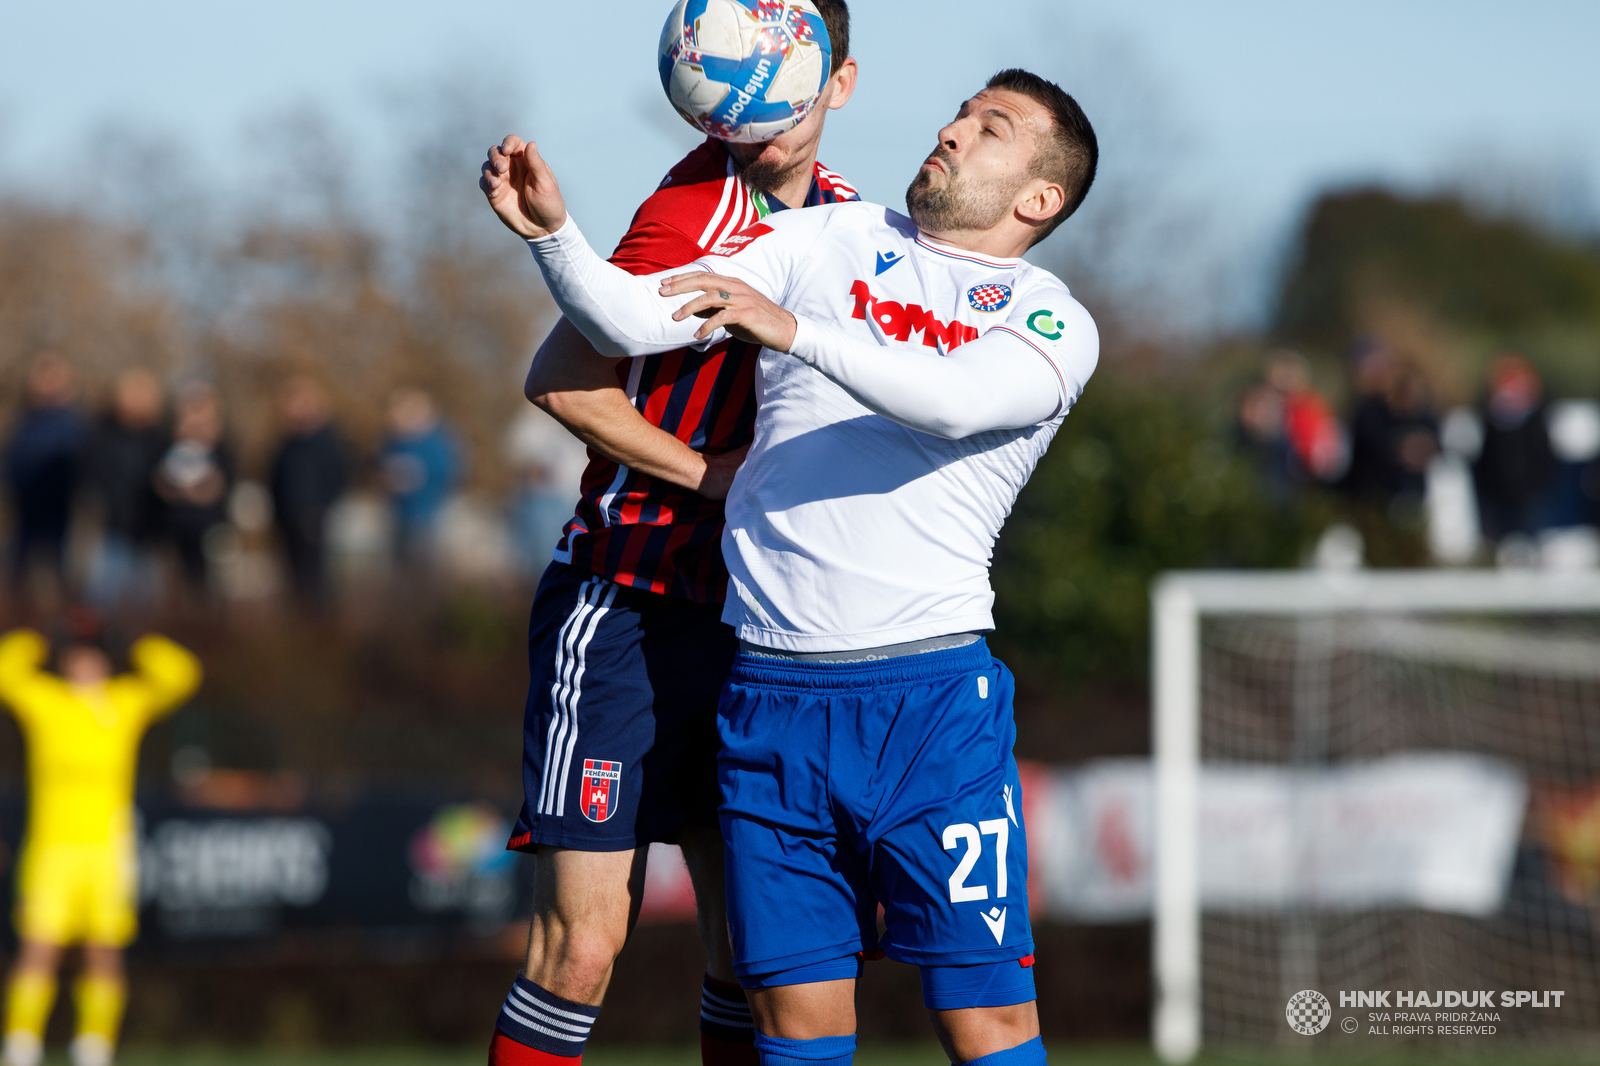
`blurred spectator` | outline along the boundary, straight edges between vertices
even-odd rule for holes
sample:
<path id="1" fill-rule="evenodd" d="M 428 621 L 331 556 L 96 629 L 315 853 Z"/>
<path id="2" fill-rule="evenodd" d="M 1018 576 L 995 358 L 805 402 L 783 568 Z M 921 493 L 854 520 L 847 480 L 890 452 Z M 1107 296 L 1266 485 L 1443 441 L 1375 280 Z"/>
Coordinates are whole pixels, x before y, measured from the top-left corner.
<path id="1" fill-rule="evenodd" d="M 1473 471 L 1484 534 L 1495 542 L 1510 534 L 1535 534 L 1543 528 L 1540 511 L 1557 467 L 1547 427 L 1542 383 L 1535 367 L 1519 353 L 1504 353 L 1489 365 L 1487 393 L 1482 406 L 1483 440 Z"/>
<path id="2" fill-rule="evenodd" d="M 1570 528 L 1595 525 L 1600 518 L 1600 431 L 1600 404 L 1585 400 L 1569 400 L 1551 403 L 1546 417 L 1551 445 L 1557 463 L 1548 498 L 1539 516 L 1542 525 L 1548 528 Z"/>
<path id="3" fill-rule="evenodd" d="M 395 558 L 402 566 L 431 563 L 438 516 L 458 482 L 460 470 L 460 450 L 454 435 L 441 421 L 432 397 L 418 388 L 398 389 L 391 397 L 388 412 L 389 434 L 380 451 L 382 474 L 394 513 Z"/>
<path id="4" fill-rule="evenodd" d="M 16 519 L 12 555 L 12 582 L 19 585 L 35 553 L 40 554 L 59 582 L 64 583 L 64 549 L 70 513 L 88 434 L 86 423 L 76 409 L 76 377 L 69 363 L 53 352 L 43 352 L 34 359 L 28 371 L 25 411 L 7 449 L 7 477 Z"/>
<path id="5" fill-rule="evenodd" d="M 1426 488 L 1426 470 L 1439 451 L 1438 420 L 1427 381 L 1413 369 L 1399 364 L 1383 343 L 1371 339 L 1359 345 L 1353 357 L 1355 401 L 1350 420 L 1350 461 L 1343 485 L 1356 497 L 1388 504 L 1398 499 L 1420 500 Z"/>
<path id="6" fill-rule="evenodd" d="M 223 417 L 220 396 L 213 386 L 197 383 L 186 387 L 179 396 L 173 441 L 154 476 L 155 487 L 166 504 L 166 524 L 178 556 L 182 576 L 191 591 L 203 594 L 209 590 L 206 538 L 213 529 L 227 522 L 227 501 L 235 476 L 233 457 L 223 438 Z"/>
<path id="7" fill-rule="evenodd" d="M 103 536 L 89 575 L 88 596 L 104 612 L 128 607 L 150 608 L 159 597 L 160 571 L 157 547 L 162 528 L 162 505 L 154 490 L 153 475 L 170 442 L 162 422 L 164 399 L 161 383 L 148 369 L 128 369 L 116 379 L 111 409 L 96 429 L 89 448 L 87 477 L 102 509 Z"/>
<path id="8" fill-rule="evenodd" d="M 510 502 L 512 536 L 523 575 L 536 581 L 548 565 L 567 521 L 572 518 L 583 472 L 587 464 L 587 449 L 551 416 L 529 405 L 507 430 L 504 447 L 506 457 L 517 472 L 518 482 Z"/>
<path id="9" fill-rule="evenodd" d="M 1350 462 L 1344 484 L 1354 495 L 1368 498 L 1388 495 L 1392 490 L 1394 457 L 1392 415 L 1387 398 L 1396 376 L 1393 356 L 1387 347 L 1377 340 L 1367 339 L 1357 343 L 1351 359 L 1354 394 L 1350 417 Z"/>
<path id="10" fill-rule="evenodd" d="M 1237 415 L 1239 432 L 1243 442 L 1262 457 L 1273 496 L 1286 496 L 1294 482 L 1295 467 L 1284 430 L 1284 408 L 1282 396 L 1268 384 L 1256 383 L 1247 388 L 1240 396 Z"/>
<path id="11" fill-rule="evenodd" d="M 295 591 L 303 606 L 319 606 L 326 591 L 326 522 L 328 511 L 347 488 L 348 473 L 345 446 L 331 418 L 326 394 L 320 385 L 306 377 L 295 377 L 286 382 L 280 394 L 280 413 L 285 433 L 271 469 L 270 484 L 275 516 Z"/>
<path id="12" fill-rule="evenodd" d="M 1393 425 L 1394 480 L 1392 484 L 1393 495 L 1419 500 L 1425 492 L 1427 469 L 1441 451 L 1439 419 L 1432 389 L 1427 379 L 1412 367 L 1401 367 L 1387 397 Z"/>
<path id="13" fill-rule="evenodd" d="M 1331 482 L 1340 477 L 1348 466 L 1348 448 L 1343 431 L 1326 400 L 1312 387 L 1310 367 L 1304 358 L 1295 352 L 1284 350 L 1274 354 L 1267 368 L 1267 381 L 1283 398 L 1284 432 L 1293 455 L 1303 470 L 1318 481 Z"/>
<path id="14" fill-rule="evenodd" d="M 1348 449 L 1344 433 L 1326 400 L 1311 385 L 1310 367 L 1300 354 L 1282 349 L 1269 356 L 1263 382 L 1252 386 L 1241 395 L 1238 416 L 1241 436 L 1266 457 L 1269 481 L 1276 495 L 1284 495 L 1295 486 L 1309 480 L 1333 482 L 1343 475 L 1348 464 Z"/>

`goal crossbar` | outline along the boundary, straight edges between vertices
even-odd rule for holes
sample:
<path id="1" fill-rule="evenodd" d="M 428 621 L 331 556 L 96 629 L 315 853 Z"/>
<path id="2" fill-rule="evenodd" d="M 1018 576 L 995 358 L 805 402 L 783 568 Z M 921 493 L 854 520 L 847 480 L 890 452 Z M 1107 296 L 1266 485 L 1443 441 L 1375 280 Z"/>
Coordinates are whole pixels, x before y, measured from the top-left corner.
<path id="1" fill-rule="evenodd" d="M 1389 570 L 1341 572 L 1313 571 L 1267 572 L 1192 571 L 1163 574 L 1152 587 L 1152 678 L 1155 797 L 1153 969 L 1156 1001 L 1151 1033 L 1157 1054 L 1167 1063 L 1187 1063 L 1199 1053 L 1202 1037 L 1199 819 L 1200 799 L 1201 622 L 1203 616 L 1251 615 L 1296 618 L 1357 614 L 1444 614 L 1460 612 L 1600 613 L 1600 573 L 1466 570 Z"/>

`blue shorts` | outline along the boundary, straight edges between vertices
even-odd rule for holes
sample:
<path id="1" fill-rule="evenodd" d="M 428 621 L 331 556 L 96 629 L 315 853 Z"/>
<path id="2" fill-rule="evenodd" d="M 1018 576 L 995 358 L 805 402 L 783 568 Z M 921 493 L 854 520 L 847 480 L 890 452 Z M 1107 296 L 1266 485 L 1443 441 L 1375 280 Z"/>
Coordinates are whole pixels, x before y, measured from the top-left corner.
<path id="1" fill-rule="evenodd" d="M 721 821 L 727 845 L 727 897 L 737 974 L 747 979 L 879 949 L 893 959 L 920 965 L 962 966 L 1022 959 L 1034 951 L 1028 914 L 1026 837 L 1014 747 L 1012 677 L 981 641 L 964 647 L 866 663 L 795 662 L 740 653 L 719 706 Z M 888 927 L 880 942 L 876 916 L 881 902 Z"/>
<path id="2" fill-rule="evenodd" d="M 621 851 L 657 841 L 673 842 L 684 825 L 717 826 L 716 737 L 715 716 L 718 696 L 738 647 L 733 629 L 720 621 L 721 604 L 703 604 L 620 586 L 591 572 L 554 562 L 543 576 L 533 604 L 529 640 L 531 682 L 525 711 L 523 767 L 524 805 L 507 847 L 530 851 L 540 844 L 590 851 Z"/>

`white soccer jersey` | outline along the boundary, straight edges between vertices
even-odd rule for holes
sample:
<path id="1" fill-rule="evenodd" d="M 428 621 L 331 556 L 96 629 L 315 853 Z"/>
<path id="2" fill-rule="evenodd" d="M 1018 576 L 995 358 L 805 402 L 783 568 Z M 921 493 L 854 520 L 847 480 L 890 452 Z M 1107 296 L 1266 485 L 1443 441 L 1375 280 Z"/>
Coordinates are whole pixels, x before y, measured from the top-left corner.
<path id="1" fill-rule="evenodd" d="M 697 264 L 715 273 L 742 279 L 792 312 L 801 326 L 791 354 L 762 349 L 756 381 L 757 413 L 753 445 L 729 492 L 723 548 L 731 579 L 724 619 L 753 644 L 789 651 L 842 651 L 993 628 L 988 570 L 997 535 L 1024 484 L 1096 365 L 1099 341 L 1091 318 L 1056 277 L 1019 259 L 998 259 L 949 248 L 921 237 L 910 219 L 880 206 L 857 202 L 778 214 L 724 241 Z M 697 320 L 673 325 L 667 317 L 685 298 L 644 300 L 597 263 L 569 257 L 582 239 L 569 227 L 533 244 L 557 300 L 597 347 L 619 336 L 614 355 L 682 344 Z M 925 390 L 935 371 L 967 361 L 953 356 L 982 337 L 980 370 L 1007 376 L 1007 389 L 973 388 L 967 396 Z M 899 422 L 877 412 L 860 398 L 902 413 Z M 901 375 L 885 388 L 884 366 Z M 982 409 L 970 425 L 962 412 Z"/>
<path id="2" fill-rule="evenodd" d="M 723 547 L 731 578 L 725 618 L 751 643 L 797 652 L 862 648 L 993 627 L 989 570 L 995 539 L 1014 502 L 1096 363 L 1098 345 L 1088 316 L 1055 277 L 1023 261 L 963 253 L 922 239 L 911 220 L 874 204 L 828 206 L 806 225 L 747 230 L 699 262 L 714 272 L 743 278 L 807 322 L 830 325 L 881 345 L 933 348 L 943 355 L 997 327 L 1036 347 L 1058 379 L 1050 417 L 1037 425 L 950 440 L 908 428 L 870 410 L 824 374 L 788 354 L 762 350 L 756 384 L 758 406 L 754 442 L 729 494 Z"/>

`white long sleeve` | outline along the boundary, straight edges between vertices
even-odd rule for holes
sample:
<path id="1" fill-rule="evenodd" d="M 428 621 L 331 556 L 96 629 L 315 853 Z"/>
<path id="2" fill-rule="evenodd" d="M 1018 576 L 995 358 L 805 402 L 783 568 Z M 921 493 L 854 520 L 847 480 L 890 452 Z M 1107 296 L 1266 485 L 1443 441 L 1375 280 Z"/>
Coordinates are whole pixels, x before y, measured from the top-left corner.
<path id="1" fill-rule="evenodd" d="M 1044 350 L 1009 329 L 993 329 L 944 357 L 931 350 L 892 348 L 852 337 L 841 329 L 797 317 L 798 329 L 789 353 L 831 378 L 867 408 L 909 428 L 953 440 L 992 430 L 1018 429 L 1044 422 L 1069 408 L 1084 384 L 1073 371 L 1069 360 L 1066 374 Z M 1076 337 L 1075 349 L 1086 348 L 1091 371 L 1099 343 L 1087 315 L 1088 337 Z"/>
<path id="2" fill-rule="evenodd" d="M 661 280 L 698 269 L 690 266 L 648 275 L 634 275 L 602 259 L 589 245 L 570 216 L 552 235 L 527 241 L 555 301 L 565 316 L 602 355 L 615 358 L 648 355 L 717 341 L 727 336 L 721 329 L 705 342 L 694 337 L 704 320 L 692 316 L 682 322 L 672 321 L 673 312 L 702 293 L 696 291 L 668 298 L 658 294 Z"/>

